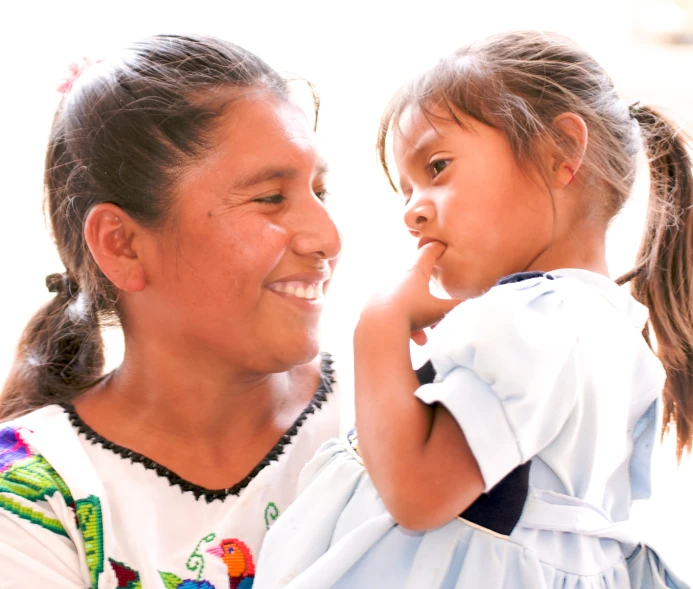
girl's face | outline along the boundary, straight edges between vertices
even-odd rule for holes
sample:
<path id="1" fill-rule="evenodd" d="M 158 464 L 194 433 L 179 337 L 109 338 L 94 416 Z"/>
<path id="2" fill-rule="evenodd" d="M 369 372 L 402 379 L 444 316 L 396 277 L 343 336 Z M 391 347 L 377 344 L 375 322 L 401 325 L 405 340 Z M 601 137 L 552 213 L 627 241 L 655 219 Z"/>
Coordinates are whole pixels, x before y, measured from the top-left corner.
<path id="1" fill-rule="evenodd" d="M 326 166 L 317 152 L 314 133 L 302 111 L 268 92 L 257 92 L 232 103 L 220 124 L 215 148 L 178 183 L 172 226 L 160 239 L 158 259 L 148 269 L 148 286 L 141 294 L 148 297 L 144 321 L 150 321 L 164 341 L 210 362 L 262 373 L 282 371 L 311 360 L 318 352 L 318 323 L 325 293 L 341 247 L 339 234 L 324 205 Z"/>
<path id="2" fill-rule="evenodd" d="M 419 247 L 434 239 L 448 246 L 434 269 L 434 278 L 450 295 L 461 298 L 476 296 L 491 287 L 500 278 L 506 275 L 535 268 L 552 241 L 553 213 L 552 198 L 547 188 L 538 177 L 520 169 L 502 132 L 463 115 L 458 115 L 466 128 L 460 127 L 442 107 L 431 109 L 432 117 L 427 118 L 419 106 L 409 106 L 402 114 L 394 135 L 394 152 L 402 192 L 406 199 L 405 222 L 412 235 L 419 239 Z"/>

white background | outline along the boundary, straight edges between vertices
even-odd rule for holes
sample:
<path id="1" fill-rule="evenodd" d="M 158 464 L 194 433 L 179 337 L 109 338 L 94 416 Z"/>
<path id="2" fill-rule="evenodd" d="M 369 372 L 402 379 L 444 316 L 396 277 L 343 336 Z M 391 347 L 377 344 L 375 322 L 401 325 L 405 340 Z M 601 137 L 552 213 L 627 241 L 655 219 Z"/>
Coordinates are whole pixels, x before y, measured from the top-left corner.
<path id="1" fill-rule="evenodd" d="M 64 1 L 0 8 L 2 69 L 0 73 L 0 161 L 2 166 L 0 225 L 0 383 L 8 371 L 17 338 L 30 316 L 49 296 L 44 287 L 44 275 L 63 270 L 45 229 L 41 212 L 43 156 L 51 118 L 60 97 L 54 89 L 70 63 L 80 58 L 106 55 L 136 39 L 154 33 L 197 33 L 218 35 L 256 52 L 278 70 L 299 73 L 317 85 L 323 101 L 318 136 L 332 170 L 330 208 L 344 235 L 344 254 L 330 293 L 324 321 L 324 347 L 334 353 L 340 364 L 346 423 L 352 419 L 349 394 L 351 333 L 364 299 L 381 283 L 396 275 L 408 263 L 415 248 L 401 221 L 402 205 L 398 195 L 392 193 L 375 161 L 374 140 L 381 109 L 399 84 L 457 46 L 494 32 L 525 28 L 554 30 L 573 37 L 604 64 L 628 101 L 664 105 L 677 120 L 693 122 L 693 50 L 634 42 L 633 26 L 671 27 L 672 7 L 661 0 L 637 6 L 625 0 L 541 1 L 388 1 L 311 2 L 307 0 L 276 2 L 190 0 L 186 2 L 119 1 L 107 3 Z M 634 517 L 646 537 L 685 579 L 693 579 L 690 531 L 693 527 L 693 466 L 688 459 L 676 470 L 671 438 L 656 450 L 653 500 L 635 506 Z M 638 183 L 631 203 L 614 225 L 609 242 L 609 262 L 614 275 L 629 268 L 637 246 L 647 195 L 646 172 Z M 118 362 L 119 338 L 111 337 L 110 365 Z M 415 350 L 416 359 L 423 360 L 426 350 Z"/>

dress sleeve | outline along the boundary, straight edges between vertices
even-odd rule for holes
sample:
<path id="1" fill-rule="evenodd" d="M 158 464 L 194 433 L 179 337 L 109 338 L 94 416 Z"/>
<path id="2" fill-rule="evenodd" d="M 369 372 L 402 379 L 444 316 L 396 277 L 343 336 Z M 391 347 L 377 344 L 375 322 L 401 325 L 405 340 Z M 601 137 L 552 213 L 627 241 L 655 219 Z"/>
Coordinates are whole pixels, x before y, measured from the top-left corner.
<path id="1" fill-rule="evenodd" d="M 63 481 L 41 455 L 34 452 L 24 440 L 21 429 L 7 426 L 0 428 L 0 589 L 32 588 L 53 589 L 86 589 L 89 584 L 85 582 L 84 570 L 73 537 L 77 530 L 73 500 L 68 489 Z"/>
<path id="2" fill-rule="evenodd" d="M 37 524 L 24 520 L 4 510 L 0 509 L 0 578 L 0 589 L 14 589 L 20 587 L 34 587 L 44 589 L 88 589 L 83 580 L 76 548 L 71 540 Z M 50 516 L 45 516 L 50 521 Z"/>
<path id="3" fill-rule="evenodd" d="M 487 492 L 516 467 L 530 460 L 555 438 L 571 415 L 580 392 L 578 333 L 580 307 L 573 303 L 575 296 L 570 293 L 572 279 L 541 277 L 495 287 L 482 296 L 462 303 L 447 316 L 434 331 L 431 338 L 432 360 L 437 374 L 435 383 L 420 386 L 415 395 L 426 404 L 441 403 L 449 410 L 461 427 L 480 468 Z"/>

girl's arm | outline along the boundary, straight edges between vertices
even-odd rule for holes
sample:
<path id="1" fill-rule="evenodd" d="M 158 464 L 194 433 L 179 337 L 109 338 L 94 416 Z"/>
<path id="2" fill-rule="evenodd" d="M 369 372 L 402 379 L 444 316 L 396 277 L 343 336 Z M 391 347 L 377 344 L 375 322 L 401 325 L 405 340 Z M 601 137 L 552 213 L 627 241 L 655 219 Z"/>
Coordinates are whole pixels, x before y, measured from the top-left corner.
<path id="1" fill-rule="evenodd" d="M 460 301 L 438 300 L 429 293 L 428 285 L 434 264 L 444 250 L 444 246 L 437 242 L 423 246 L 418 262 L 393 292 L 373 298 L 362 313 L 354 338 L 356 411 L 359 445 L 366 467 L 386 506 L 397 522 L 410 529 L 426 529 L 436 527 L 448 522 L 471 505 L 484 489 L 483 478 L 462 431 L 447 410 L 439 404 L 431 407 L 418 400 L 414 395 L 419 383 L 411 364 L 409 341 L 412 334 L 438 321 Z"/>

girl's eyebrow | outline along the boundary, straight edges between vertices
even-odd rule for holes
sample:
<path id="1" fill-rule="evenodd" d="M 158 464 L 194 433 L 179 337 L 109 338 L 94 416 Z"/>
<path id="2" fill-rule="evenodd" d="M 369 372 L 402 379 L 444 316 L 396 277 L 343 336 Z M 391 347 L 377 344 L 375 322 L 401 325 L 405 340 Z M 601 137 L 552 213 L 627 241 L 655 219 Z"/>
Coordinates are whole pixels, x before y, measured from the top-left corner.
<path id="1" fill-rule="evenodd" d="M 433 127 L 426 130 L 417 141 L 417 142 L 412 145 L 410 158 L 415 159 L 419 158 L 437 142 L 441 140 L 444 136 L 437 128 Z"/>

